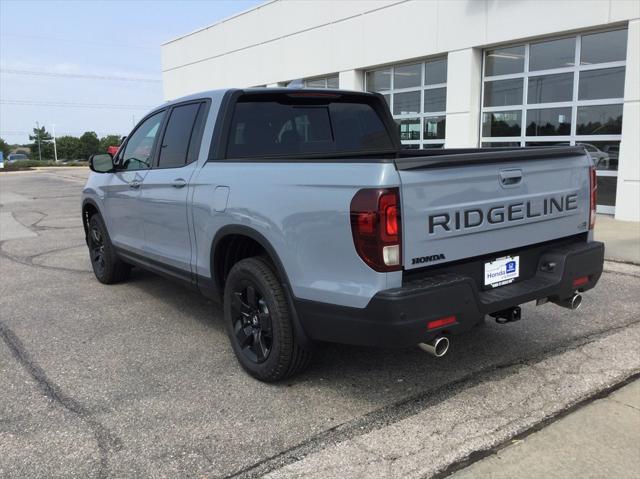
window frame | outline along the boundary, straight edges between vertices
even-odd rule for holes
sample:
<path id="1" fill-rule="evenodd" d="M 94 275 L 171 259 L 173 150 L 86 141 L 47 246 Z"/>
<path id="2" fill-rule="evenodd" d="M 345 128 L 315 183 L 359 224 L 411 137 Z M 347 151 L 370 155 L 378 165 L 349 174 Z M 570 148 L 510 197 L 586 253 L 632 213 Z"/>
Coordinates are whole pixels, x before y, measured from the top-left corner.
<path id="1" fill-rule="evenodd" d="M 303 82 L 304 88 L 315 89 L 335 89 L 329 85 L 329 80 L 334 78 L 338 79 L 338 89 L 339 87 L 339 73 L 329 74 L 324 76 L 305 78 Z M 308 82 L 316 82 L 321 81 L 325 84 L 322 86 L 312 86 L 308 85 Z"/>
<path id="2" fill-rule="evenodd" d="M 187 150 L 187 157 L 184 165 L 180 166 L 160 166 L 159 161 L 161 148 L 157 148 L 157 143 L 153 147 L 157 150 L 154 156 L 152 169 L 162 170 L 163 169 L 177 169 L 182 168 L 191 164 L 197 162 L 201 145 L 204 128 L 209 111 L 211 100 L 205 98 L 189 100 L 169 105 L 166 109 L 164 118 L 161 124 L 159 137 L 164 141 L 165 136 L 171 114 L 175 108 L 195 104 L 201 104 L 198 111 L 193 125 Z M 196 138 L 196 152 L 193 158 L 189 162 L 189 148 L 191 145 L 191 141 L 194 134 L 199 136 L 199 142 Z"/>

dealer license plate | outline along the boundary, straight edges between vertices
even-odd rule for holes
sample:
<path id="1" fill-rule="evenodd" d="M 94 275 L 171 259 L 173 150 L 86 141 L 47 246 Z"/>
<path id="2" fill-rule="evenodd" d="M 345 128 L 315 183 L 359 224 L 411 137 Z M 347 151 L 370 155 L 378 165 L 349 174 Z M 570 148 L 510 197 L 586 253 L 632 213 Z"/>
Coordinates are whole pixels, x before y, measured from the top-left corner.
<path id="1" fill-rule="evenodd" d="M 485 262 L 484 273 L 484 286 L 497 287 L 502 286 L 513 282 L 519 275 L 519 256 L 508 256 L 496 259 L 490 262 Z"/>

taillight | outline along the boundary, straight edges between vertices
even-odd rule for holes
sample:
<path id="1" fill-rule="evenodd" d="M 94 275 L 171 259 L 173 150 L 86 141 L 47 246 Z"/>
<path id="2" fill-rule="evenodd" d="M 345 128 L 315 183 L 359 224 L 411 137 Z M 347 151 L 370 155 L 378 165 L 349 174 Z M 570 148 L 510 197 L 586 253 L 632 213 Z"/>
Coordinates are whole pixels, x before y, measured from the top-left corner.
<path id="1" fill-rule="evenodd" d="M 357 252 L 364 262 L 374 270 L 382 272 L 396 271 L 401 269 L 401 228 L 399 192 L 398 188 L 389 188 L 385 189 L 363 189 L 358 191 L 352 200 L 350 209 L 352 233 L 355 247 Z"/>
<path id="2" fill-rule="evenodd" d="M 597 180 L 596 169 L 593 165 L 590 169 L 590 210 L 589 229 L 593 229 L 595 225 L 596 217 L 597 186 Z"/>

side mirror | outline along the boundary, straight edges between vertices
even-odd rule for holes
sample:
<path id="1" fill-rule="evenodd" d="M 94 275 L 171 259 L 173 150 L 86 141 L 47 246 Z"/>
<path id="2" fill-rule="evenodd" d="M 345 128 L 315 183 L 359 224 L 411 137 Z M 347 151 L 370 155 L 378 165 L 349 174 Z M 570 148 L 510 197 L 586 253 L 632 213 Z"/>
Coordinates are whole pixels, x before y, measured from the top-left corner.
<path id="1" fill-rule="evenodd" d="M 89 166 L 92 171 L 99 173 L 106 173 L 114 171 L 114 164 L 113 159 L 110 154 L 97 154 L 91 156 L 89 160 Z"/>

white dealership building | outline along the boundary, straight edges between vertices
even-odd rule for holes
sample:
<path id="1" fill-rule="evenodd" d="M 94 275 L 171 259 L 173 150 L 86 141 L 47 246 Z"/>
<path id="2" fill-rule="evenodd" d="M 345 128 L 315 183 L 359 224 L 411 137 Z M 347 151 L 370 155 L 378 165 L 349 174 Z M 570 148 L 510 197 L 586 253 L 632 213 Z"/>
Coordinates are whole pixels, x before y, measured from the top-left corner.
<path id="1" fill-rule="evenodd" d="M 293 81 L 307 86 L 376 91 L 385 95 L 407 148 L 582 144 L 590 152 L 598 168 L 599 212 L 614 213 L 617 219 L 640 221 L 640 0 L 272 0 L 225 20 L 170 41 L 162 46 L 164 98 L 171 99 L 199 91 L 225 87 L 284 86 Z"/>

